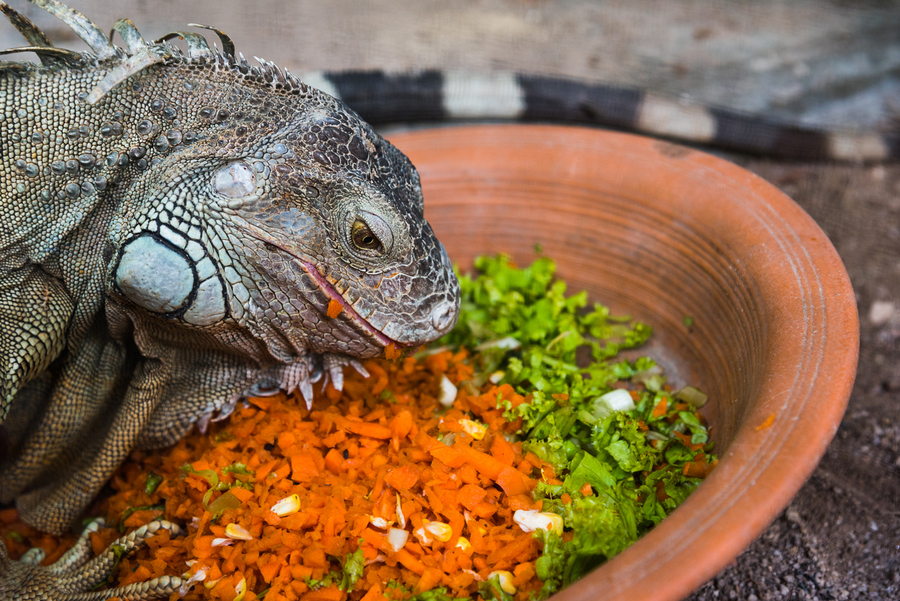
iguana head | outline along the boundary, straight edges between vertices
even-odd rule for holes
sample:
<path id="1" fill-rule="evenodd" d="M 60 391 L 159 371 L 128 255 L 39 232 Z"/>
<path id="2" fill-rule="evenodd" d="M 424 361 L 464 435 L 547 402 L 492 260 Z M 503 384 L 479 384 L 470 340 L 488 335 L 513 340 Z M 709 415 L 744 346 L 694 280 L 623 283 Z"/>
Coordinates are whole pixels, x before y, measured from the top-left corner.
<path id="1" fill-rule="evenodd" d="M 263 300 L 291 321 L 279 323 L 280 331 L 289 338 L 300 337 L 316 352 L 349 352 L 360 357 L 378 353 L 387 345 L 416 346 L 440 337 L 455 324 L 459 303 L 459 288 L 447 254 L 424 218 L 422 193 L 417 172 L 407 158 L 351 112 L 330 101 L 325 106 L 302 112 L 268 141 L 261 161 L 257 156 L 224 164 L 215 174 L 211 199 L 240 235 L 249 236 L 246 264 L 258 273 Z M 293 298 L 286 304 L 277 297 L 289 290 Z"/>
<path id="2" fill-rule="evenodd" d="M 306 349 L 365 357 L 379 355 L 386 346 L 417 346 L 438 338 L 455 324 L 459 303 L 459 286 L 446 253 L 425 219 L 418 173 L 407 158 L 340 102 L 311 88 L 302 97 L 267 97 L 249 91 L 227 106 L 196 106 L 199 127 L 190 146 L 159 154 L 160 161 L 148 167 L 137 190 L 142 207 L 122 224 L 118 253 L 111 266 L 117 291 L 142 308 L 165 319 L 179 321 L 188 326 L 215 329 L 236 323 L 266 345 L 272 356 L 288 362 Z"/>

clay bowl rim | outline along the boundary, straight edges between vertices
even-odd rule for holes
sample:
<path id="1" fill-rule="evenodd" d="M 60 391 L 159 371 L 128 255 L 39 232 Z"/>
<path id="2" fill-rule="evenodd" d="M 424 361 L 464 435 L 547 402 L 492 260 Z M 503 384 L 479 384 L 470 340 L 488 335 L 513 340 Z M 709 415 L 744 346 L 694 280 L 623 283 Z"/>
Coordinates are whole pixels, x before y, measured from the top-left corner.
<path id="1" fill-rule="evenodd" d="M 798 322 L 767 342 L 770 353 L 757 401 L 750 408 L 727 449 L 719 449 L 720 463 L 711 475 L 683 505 L 636 544 L 554 597 L 559 600 L 616 599 L 665 601 L 682 598 L 714 576 L 755 540 L 787 505 L 813 471 L 835 433 L 845 411 L 855 377 L 859 346 L 859 326 L 854 294 L 844 266 L 824 232 L 795 202 L 769 183 L 731 162 L 699 151 L 640 136 L 582 127 L 537 125 L 499 124 L 455 126 L 392 132 L 388 138 L 409 156 L 420 172 L 429 217 L 429 190 L 436 182 L 506 170 L 508 160 L 550 165 L 562 161 L 583 164 L 586 153 L 653 183 L 659 191 L 675 185 L 699 186 L 711 181 L 738 192 L 742 202 L 765 220 L 764 234 L 776 237 L 786 256 L 769 262 L 765 268 L 782 270 L 761 283 L 765 300 L 775 296 L 780 304 L 772 310 Z M 764 426 L 774 407 L 783 408 L 790 417 Z M 736 486 L 743 486 L 741 495 L 732 494 Z M 538 161 L 527 158 L 527 153 L 537 153 Z M 740 475 L 746 482 L 728 482 Z M 434 225 L 440 237 L 440 222 Z"/>

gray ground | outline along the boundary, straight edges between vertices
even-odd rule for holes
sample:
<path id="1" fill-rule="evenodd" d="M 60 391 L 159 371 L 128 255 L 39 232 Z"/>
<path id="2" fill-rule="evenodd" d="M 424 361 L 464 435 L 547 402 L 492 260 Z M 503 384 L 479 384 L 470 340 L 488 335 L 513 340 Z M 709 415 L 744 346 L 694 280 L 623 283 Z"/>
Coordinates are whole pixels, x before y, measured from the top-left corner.
<path id="1" fill-rule="evenodd" d="M 293 71 L 357 68 L 503 68 L 544 72 L 647 87 L 708 102 L 831 127 L 888 129 L 900 127 L 900 3 L 884 0 L 844 1 L 838 0 L 668 1 L 511 0 L 495 2 L 431 0 L 365 1 L 279 1 L 69 0 L 107 30 L 118 17 L 130 17 L 149 39 L 196 21 L 225 29 L 247 56 L 265 57 Z M 787 509 L 745 553 L 690 598 L 695 601 L 718 599 L 900 599 L 900 165 L 854 166 L 814 165 L 731 157 L 785 190 L 817 220 L 833 241 L 846 264 L 860 304 L 862 347 L 857 381 L 846 417 L 818 469 Z M 33 9 L 26 11 L 55 39 L 78 48 L 67 29 Z M 0 48 L 21 44 L 10 27 L 0 28 Z M 22 0 L 6 0 L 22 9 Z"/>

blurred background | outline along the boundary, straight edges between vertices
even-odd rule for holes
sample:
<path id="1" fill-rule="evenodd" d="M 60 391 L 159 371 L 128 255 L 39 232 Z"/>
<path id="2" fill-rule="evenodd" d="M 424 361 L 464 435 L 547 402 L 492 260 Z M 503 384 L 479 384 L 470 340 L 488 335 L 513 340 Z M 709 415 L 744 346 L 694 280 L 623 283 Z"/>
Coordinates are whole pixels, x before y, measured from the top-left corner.
<path id="1" fill-rule="evenodd" d="M 678 97 L 829 129 L 900 131 L 900 2 L 884 0 L 677 0 L 655 1 L 521 0 L 489 1 L 406 0 L 386 1 L 193 0 L 67 0 L 107 32 L 118 18 L 130 17 L 148 40 L 196 22 L 213 25 L 228 33 L 244 56 L 266 58 L 297 74 L 313 70 L 378 69 L 397 71 L 420 69 L 518 70 L 645 88 Z M 862 343 L 858 378 L 847 414 L 821 464 L 790 506 L 744 554 L 690 598 L 694 600 L 844 599 L 893 600 L 900 598 L 900 231 L 900 166 L 894 164 L 855 165 L 793 162 L 731 154 L 726 156 L 774 183 L 804 207 L 828 234 L 847 266 L 859 303 Z M 84 49 L 71 31 L 54 18 L 20 0 L 6 1 L 40 25 L 59 46 Z M 0 48 L 25 44 L 11 26 L 1 24 Z"/>

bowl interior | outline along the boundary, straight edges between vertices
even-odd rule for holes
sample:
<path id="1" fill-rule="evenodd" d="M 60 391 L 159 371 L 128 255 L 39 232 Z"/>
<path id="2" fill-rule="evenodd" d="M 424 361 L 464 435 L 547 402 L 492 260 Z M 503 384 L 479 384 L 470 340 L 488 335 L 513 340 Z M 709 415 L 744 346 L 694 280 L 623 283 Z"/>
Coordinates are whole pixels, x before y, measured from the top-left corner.
<path id="1" fill-rule="evenodd" d="M 586 288 L 591 298 L 649 323 L 655 332 L 651 345 L 640 350 L 661 362 L 674 386 L 691 383 L 710 394 L 706 412 L 720 459 L 717 469 L 679 510 L 626 552 L 557 596 L 561 599 L 679 599 L 704 582 L 741 552 L 784 508 L 814 468 L 840 422 L 854 377 L 858 350 L 858 327 L 854 297 L 844 268 L 826 236 L 801 209 L 771 185 L 732 164 L 703 153 L 644 138 L 581 128 L 495 125 L 423 130 L 392 135 L 390 140 L 410 156 L 422 175 L 427 217 L 454 261 L 466 269 L 478 254 L 506 252 L 522 265 L 536 257 L 536 244 L 557 263 L 558 275 L 569 283 L 570 293 Z"/>

